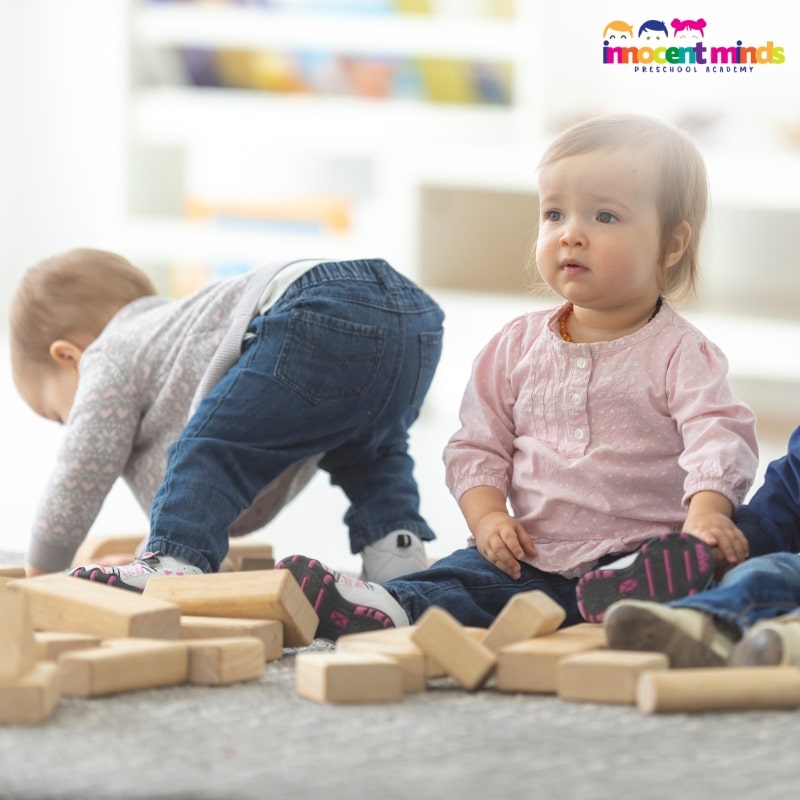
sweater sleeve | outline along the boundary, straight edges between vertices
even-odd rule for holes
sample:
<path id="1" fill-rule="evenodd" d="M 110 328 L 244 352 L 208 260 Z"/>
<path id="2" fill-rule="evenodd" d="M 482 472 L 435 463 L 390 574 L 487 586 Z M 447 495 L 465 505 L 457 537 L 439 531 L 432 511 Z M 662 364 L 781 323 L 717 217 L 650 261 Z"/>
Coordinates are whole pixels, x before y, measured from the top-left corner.
<path id="1" fill-rule="evenodd" d="M 28 563 L 38 569 L 50 572 L 68 568 L 76 550 L 89 531 L 115 481 L 122 473 L 131 453 L 139 422 L 137 394 L 116 365 L 102 354 L 87 351 L 82 358 L 79 386 L 57 455 L 56 462 L 37 509 L 28 554 Z"/>
<path id="2" fill-rule="evenodd" d="M 700 491 L 715 491 L 727 497 L 735 508 L 741 503 L 752 484 L 758 464 L 758 450 L 754 415 L 749 407 L 734 397 L 727 378 L 728 366 L 727 359 L 718 347 L 704 338 L 689 336 L 684 338 L 671 359 L 668 369 L 667 384 L 671 413 L 682 436 L 684 449 L 679 461 L 686 473 L 683 502 L 687 504 L 692 495 Z"/>
<path id="3" fill-rule="evenodd" d="M 750 556 L 779 551 L 800 552 L 800 426 L 790 436 L 786 455 L 770 463 L 767 468 L 762 486 L 757 490 L 748 503 L 739 507 L 734 514 L 734 522 L 746 535 L 750 543 Z"/>
<path id="4" fill-rule="evenodd" d="M 472 372 L 464 393 L 460 409 L 461 426 L 445 446 L 444 455 L 447 486 L 457 501 L 466 490 L 480 486 L 492 486 L 507 496 L 511 477 L 515 437 L 514 407 L 516 400 L 510 375 L 519 358 L 522 325 L 516 320 L 497 333 L 478 355 L 473 364 Z"/>

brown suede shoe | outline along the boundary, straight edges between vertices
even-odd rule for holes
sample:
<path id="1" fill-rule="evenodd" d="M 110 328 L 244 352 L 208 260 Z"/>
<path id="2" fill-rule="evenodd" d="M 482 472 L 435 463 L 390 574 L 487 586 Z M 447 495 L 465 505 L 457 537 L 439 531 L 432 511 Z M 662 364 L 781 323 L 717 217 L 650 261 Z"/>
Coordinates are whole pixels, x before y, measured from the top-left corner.
<path id="1" fill-rule="evenodd" d="M 733 649 L 729 662 L 731 666 L 800 666 L 800 615 L 788 614 L 771 620 L 760 622 L 750 628 L 742 639 Z"/>
<path id="2" fill-rule="evenodd" d="M 624 600 L 612 605 L 606 612 L 603 622 L 609 647 L 615 649 L 662 652 L 669 656 L 671 668 L 719 667 L 726 664 L 734 643 L 732 638 L 717 627 L 711 615 L 693 609 L 675 608 L 662 604 L 644 601 Z"/>

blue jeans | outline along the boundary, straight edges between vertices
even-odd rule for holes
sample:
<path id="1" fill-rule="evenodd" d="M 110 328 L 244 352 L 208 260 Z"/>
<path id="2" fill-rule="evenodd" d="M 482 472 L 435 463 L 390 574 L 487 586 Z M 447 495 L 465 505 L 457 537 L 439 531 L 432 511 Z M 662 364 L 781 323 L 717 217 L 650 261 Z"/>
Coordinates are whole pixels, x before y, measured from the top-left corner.
<path id="1" fill-rule="evenodd" d="M 800 612 L 800 554 L 780 552 L 758 556 L 741 563 L 725 574 L 719 584 L 705 591 L 671 602 L 670 606 L 696 609 L 713 615 L 733 625 L 743 632 L 760 620 L 770 619 L 792 612 Z"/>
<path id="2" fill-rule="evenodd" d="M 583 622 L 577 607 L 576 592 L 577 579 L 544 572 L 521 562 L 522 572 L 520 579 L 514 580 L 485 559 L 474 546 L 459 550 L 441 559 L 425 570 L 388 581 L 383 585 L 400 603 L 413 625 L 430 606 L 438 606 L 446 610 L 465 626 L 488 627 L 510 599 L 520 592 L 541 590 L 566 610 L 566 616 L 563 627 Z"/>
<path id="3" fill-rule="evenodd" d="M 321 263 L 295 281 L 268 312 L 253 319 L 240 358 L 205 399 L 169 451 L 165 478 L 153 502 L 149 548 L 184 560 L 207 572 L 217 571 L 228 549 L 228 527 L 268 484 L 291 465 L 324 452 L 320 465 L 351 502 L 345 517 L 354 554 L 395 529 L 406 529 L 429 541 L 435 536 L 419 512 L 419 494 L 408 449 L 408 430 L 417 417 L 441 355 L 443 313 L 431 297 L 380 259 Z"/>

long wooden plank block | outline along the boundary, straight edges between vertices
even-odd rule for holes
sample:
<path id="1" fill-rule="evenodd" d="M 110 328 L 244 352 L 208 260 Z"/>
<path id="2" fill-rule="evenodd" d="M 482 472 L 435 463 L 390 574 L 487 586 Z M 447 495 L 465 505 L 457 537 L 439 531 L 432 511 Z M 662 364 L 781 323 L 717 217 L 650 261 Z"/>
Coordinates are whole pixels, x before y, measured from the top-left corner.
<path id="1" fill-rule="evenodd" d="M 38 630 L 75 632 L 95 635 L 101 638 L 131 637 L 174 639 L 179 638 L 180 612 L 178 606 L 161 599 L 145 596 L 139 593 L 61 574 L 54 574 L 10 582 L 9 586 L 24 592 L 29 597 L 34 628 Z"/>
<path id="2" fill-rule="evenodd" d="M 70 651 L 60 656 L 58 663 L 61 671 L 61 692 L 65 696 L 93 697 L 144 689 L 180 684 L 186 682 L 188 676 L 189 660 L 188 647 L 184 642 L 140 639 L 108 639 L 98 648 Z"/>
<path id="3" fill-rule="evenodd" d="M 220 573 L 174 577 L 159 577 L 151 579 L 146 585 L 144 596 L 175 603 L 185 615 L 279 620 L 284 626 L 284 645 L 288 647 L 306 646 L 312 642 L 318 626 L 318 616 L 292 576 L 286 569 L 242 572 Z"/>
<path id="4" fill-rule="evenodd" d="M 734 667 L 681 669 L 644 672 L 639 678 L 636 695 L 637 705 L 641 713 L 649 713 L 766 709 L 791 709 L 800 708 L 800 669 L 793 667 L 764 667 Z"/>

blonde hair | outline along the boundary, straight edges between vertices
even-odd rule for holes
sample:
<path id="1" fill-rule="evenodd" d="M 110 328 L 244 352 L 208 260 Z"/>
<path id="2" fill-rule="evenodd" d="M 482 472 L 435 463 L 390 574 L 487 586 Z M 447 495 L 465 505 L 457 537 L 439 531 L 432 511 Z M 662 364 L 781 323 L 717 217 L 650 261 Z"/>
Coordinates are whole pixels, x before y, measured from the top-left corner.
<path id="1" fill-rule="evenodd" d="M 54 341 L 65 339 L 85 347 L 98 336 L 111 318 L 120 308 L 138 298 L 157 294 L 148 276 L 115 253 L 95 249 L 79 248 L 48 258 L 26 270 L 12 297 L 9 315 L 9 332 L 12 369 L 16 376 L 22 368 L 50 366 L 49 348 Z"/>
<path id="2" fill-rule="evenodd" d="M 555 139 L 546 150 L 539 164 L 539 168 L 568 157 L 601 150 L 625 150 L 649 153 L 652 157 L 657 175 L 655 189 L 661 236 L 661 257 L 666 255 L 673 231 L 684 221 L 690 225 L 691 235 L 687 248 L 680 260 L 661 274 L 661 292 L 669 298 L 681 298 L 694 293 L 698 277 L 698 254 L 701 235 L 708 209 L 708 181 L 704 159 L 694 142 L 682 131 L 654 118 L 640 115 L 624 115 L 620 114 L 593 118 L 572 126 Z"/>

